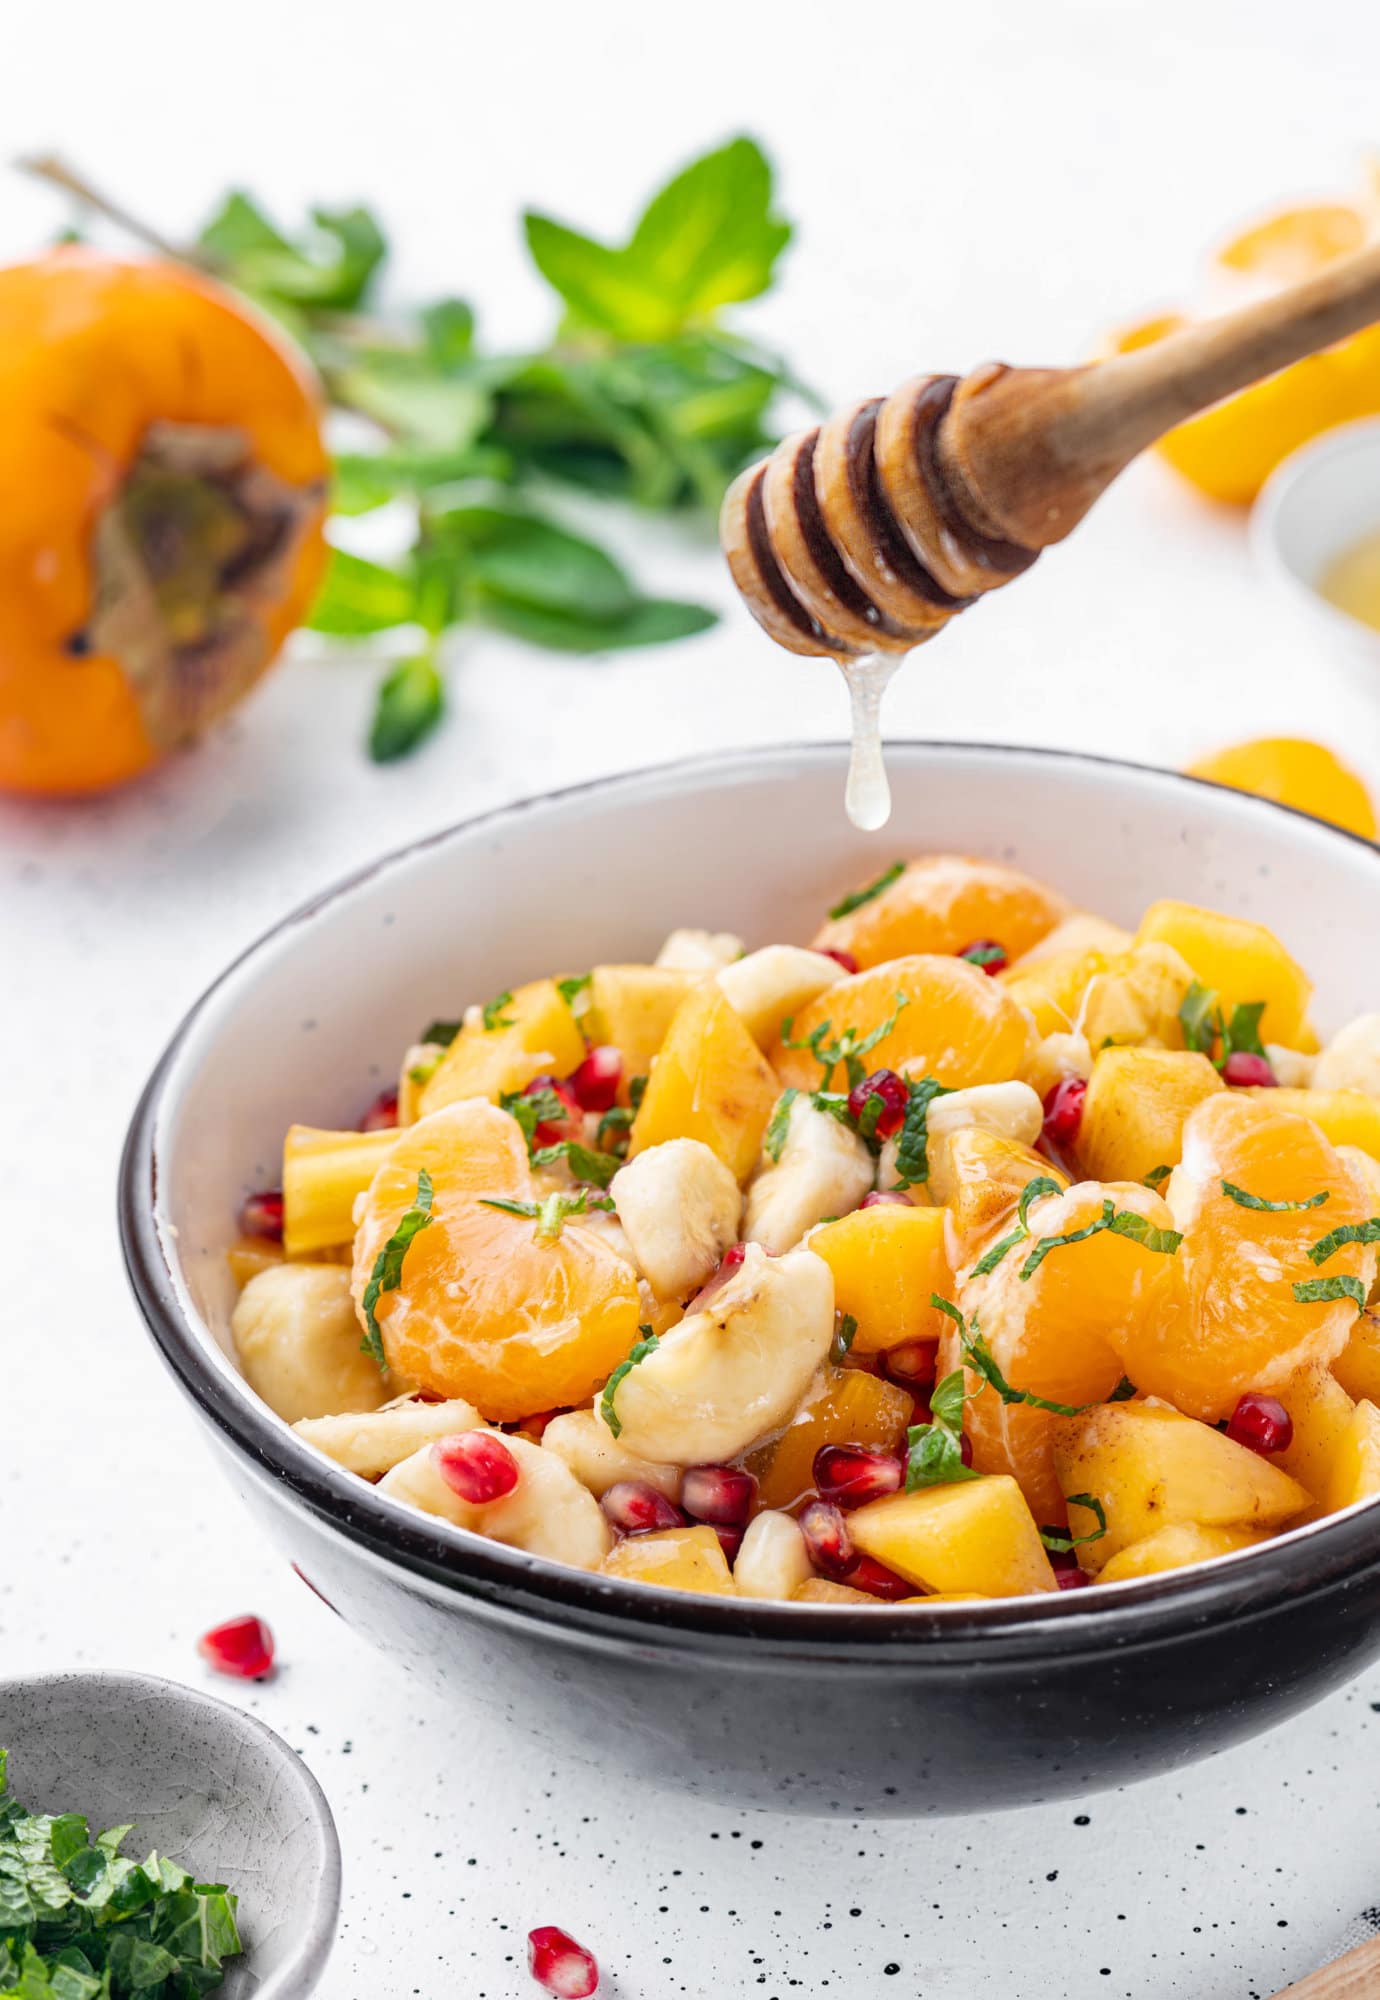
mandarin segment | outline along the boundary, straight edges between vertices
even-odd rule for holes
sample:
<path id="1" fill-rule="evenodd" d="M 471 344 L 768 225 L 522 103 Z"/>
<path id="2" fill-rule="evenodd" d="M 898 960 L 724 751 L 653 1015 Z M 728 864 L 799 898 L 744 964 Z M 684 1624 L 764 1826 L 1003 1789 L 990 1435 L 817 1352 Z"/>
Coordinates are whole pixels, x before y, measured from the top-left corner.
<path id="1" fill-rule="evenodd" d="M 554 1239 L 539 1238 L 535 1221 L 484 1205 L 486 1198 L 529 1202 L 533 1184 L 523 1134 L 512 1117 L 479 1099 L 464 1099 L 402 1132 L 365 1196 L 354 1252 L 353 1293 L 359 1309 L 377 1257 L 416 1197 L 423 1169 L 433 1183 L 432 1221 L 415 1235 L 404 1256 L 398 1288 L 382 1294 L 375 1309 L 390 1367 L 432 1394 L 469 1400 L 491 1421 L 509 1421 L 587 1401 L 638 1339 L 639 1295 L 634 1269 L 594 1231 L 569 1218 Z"/>
<path id="2" fill-rule="evenodd" d="M 1034 1180 L 1048 1176 L 1062 1189 L 1069 1185 L 1068 1176 L 1031 1148 L 976 1126 L 965 1127 L 938 1142 L 943 1158 L 943 1177 L 951 1190 L 947 1204 L 951 1255 L 955 1268 L 975 1260 L 991 1238 L 1002 1233 L 1014 1217 L 1022 1191 Z"/>
<path id="3" fill-rule="evenodd" d="M 912 1073 L 932 1076 L 952 1088 L 1009 1080 L 1019 1074 L 1036 1040 L 1028 1014 L 995 981 L 967 962 L 950 956 L 906 956 L 841 981 L 797 1014 L 791 1027 L 790 1046 L 779 1040 L 771 1052 L 772 1064 L 784 1084 L 803 1089 L 818 1089 L 824 1072 L 811 1048 L 796 1046 L 821 1031 L 825 1043 L 836 1043 L 848 1033 L 859 1043 L 894 1018 L 894 1026 L 863 1058 L 868 1070 L 907 1068 Z"/>
<path id="4" fill-rule="evenodd" d="M 1012 960 L 1035 945 L 1068 914 L 1067 900 L 1036 880 L 1001 864 L 959 856 L 937 855 L 910 861 L 896 880 L 852 911 L 826 921 L 811 943 L 816 951 L 845 951 L 865 970 L 897 958 L 923 954 L 955 954 L 980 938 L 998 941 Z"/>
<path id="5" fill-rule="evenodd" d="M 1295 1284 L 1346 1276 L 1370 1284 L 1376 1253 L 1365 1245 L 1345 1244 L 1320 1267 L 1310 1260 L 1309 1250 L 1333 1228 L 1365 1222 L 1371 1211 L 1368 1192 L 1314 1124 L 1275 1107 L 1276 1090 L 1255 1097 L 1229 1090 L 1204 1100 L 1184 1123 L 1183 1158 L 1167 1185 L 1168 1202 L 1184 1239 L 1157 1314 L 1120 1325 L 1113 1337 L 1128 1376 L 1141 1388 L 1210 1423 L 1229 1416 L 1246 1391 L 1274 1392 L 1310 1363 L 1333 1361 L 1344 1349 L 1356 1317 L 1356 1303 L 1347 1296 L 1304 1302 L 1295 1297 Z M 1302 1203 L 1325 1191 L 1328 1200 L 1315 1208 L 1253 1208 L 1223 1190 L 1225 1182 L 1256 1201 Z"/>

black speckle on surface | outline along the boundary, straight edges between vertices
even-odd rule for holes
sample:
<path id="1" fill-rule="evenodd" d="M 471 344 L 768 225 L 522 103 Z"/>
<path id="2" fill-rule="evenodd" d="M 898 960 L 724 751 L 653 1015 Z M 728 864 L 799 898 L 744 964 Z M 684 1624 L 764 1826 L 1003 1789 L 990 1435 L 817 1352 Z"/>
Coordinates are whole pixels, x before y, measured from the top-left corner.
<path id="1" fill-rule="evenodd" d="M 1081 1814 L 1074 1817 L 1073 1824 L 1080 1827 L 1085 1827 L 1091 1824 L 1091 1815 Z"/>

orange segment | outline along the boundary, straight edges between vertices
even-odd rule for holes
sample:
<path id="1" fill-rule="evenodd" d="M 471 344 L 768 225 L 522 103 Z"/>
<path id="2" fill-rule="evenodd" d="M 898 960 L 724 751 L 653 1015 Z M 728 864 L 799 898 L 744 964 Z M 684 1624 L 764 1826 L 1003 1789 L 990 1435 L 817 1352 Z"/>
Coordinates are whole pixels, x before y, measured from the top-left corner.
<path id="1" fill-rule="evenodd" d="M 855 1211 L 813 1231 L 808 1247 L 828 1264 L 834 1276 L 835 1310 L 852 1316 L 858 1324 L 852 1350 L 859 1354 L 879 1352 L 914 1340 L 938 1341 L 944 1319 L 929 1302 L 933 1293 L 947 1294 L 953 1282 L 945 1247 L 945 1213 L 941 1208 L 887 1205 Z"/>
<path id="2" fill-rule="evenodd" d="M 824 1445 L 858 1443 L 890 1450 L 899 1446 L 913 1417 L 914 1401 L 904 1389 L 861 1370 L 830 1368 L 824 1369 L 791 1420 L 772 1443 L 755 1447 L 744 1462 L 759 1480 L 759 1499 L 763 1508 L 791 1508 L 811 1490 L 813 1459 Z"/>
<path id="3" fill-rule="evenodd" d="M 1032 878 L 1000 864 L 960 856 L 938 855 L 910 861 L 898 879 L 853 911 L 824 923 L 813 941 L 813 949 L 851 952 L 863 970 L 903 956 L 958 953 L 977 940 L 1000 941 L 1011 960 L 1030 949 L 1069 913 L 1066 900 Z"/>
<path id="4" fill-rule="evenodd" d="M 1325 746 L 1305 739 L 1270 738 L 1247 741 L 1202 758 L 1186 766 L 1188 774 L 1299 809 L 1371 840 L 1377 836 L 1375 809 L 1362 779 Z"/>
<path id="5" fill-rule="evenodd" d="M 996 981 L 962 959 L 928 955 L 903 957 L 841 981 L 799 1012 L 793 1024 L 791 1041 L 802 1042 L 818 1029 L 828 1029 L 824 1040 L 833 1042 L 849 1031 L 861 1041 L 895 1015 L 895 1027 L 863 1058 L 868 1070 L 908 1067 L 913 1073 L 931 1075 L 953 1088 L 1008 1080 L 1018 1075 L 1035 1043 L 1030 1018 Z M 784 1084 L 809 1089 L 820 1086 L 822 1068 L 810 1049 L 775 1044 L 770 1060 Z M 833 1082 L 846 1084 L 840 1067 Z"/>
<path id="6" fill-rule="evenodd" d="M 378 1255 L 415 1199 L 423 1168 L 433 1183 L 432 1222 L 418 1232 L 405 1253 L 398 1289 L 381 1294 L 376 1311 L 390 1367 L 435 1395 L 467 1399 L 492 1421 L 507 1421 L 586 1401 L 638 1340 L 638 1285 L 632 1267 L 592 1230 L 568 1219 L 555 1239 L 539 1239 L 534 1221 L 482 1205 L 481 1196 L 528 1202 L 533 1188 L 525 1141 L 515 1120 L 482 1100 L 467 1098 L 405 1130 L 368 1188 L 355 1244 L 352 1287 L 358 1308 Z"/>
<path id="7" fill-rule="evenodd" d="M 1160 1196 L 1141 1186 L 1084 1182 L 1033 1203 L 1028 1214 L 1030 1241 L 1012 1247 L 990 1273 L 962 1277 L 954 1300 L 972 1325 L 975 1319 L 1007 1384 L 1073 1408 L 1099 1401 L 1114 1391 L 1124 1371 L 1116 1349 L 1151 1315 L 1173 1259 L 1107 1229 L 1049 1252 L 1028 1279 L 1020 1274 L 1039 1239 L 1073 1234 L 1097 1220 L 1108 1197 L 1118 1210 L 1133 1210 L 1158 1229 L 1173 1227 L 1169 1208 Z M 1041 1523 L 1063 1519 L 1063 1499 L 1051 1458 L 1053 1414 L 1025 1404 L 1005 1404 L 997 1391 L 969 1368 L 964 1423 L 978 1471 L 1013 1474 Z M 940 1343 L 940 1376 L 962 1360 L 958 1332 L 950 1323 Z"/>
<path id="8" fill-rule="evenodd" d="M 1176 1226 L 1186 1237 L 1172 1264 L 1172 1281 L 1155 1316 L 1123 1322 L 1109 1334 L 1128 1375 L 1142 1389 L 1209 1423 L 1230 1416 L 1240 1395 L 1249 1390 L 1274 1392 L 1310 1363 L 1330 1363 L 1344 1350 L 1358 1313 L 1352 1298 L 1301 1303 L 1294 1295 L 1294 1283 L 1349 1275 L 1369 1284 L 1375 1251 L 1359 1245 L 1345 1245 L 1318 1267 L 1308 1257 L 1309 1248 L 1338 1226 L 1365 1222 L 1373 1206 L 1358 1178 L 1313 1123 L 1273 1107 L 1273 1090 L 1256 1098 L 1230 1091 L 1209 1098 L 1191 1112 L 1184 1126 L 1182 1162 L 1167 1187 Z M 1223 1181 L 1267 1201 L 1300 1201 L 1326 1189 L 1329 1200 L 1315 1209 L 1273 1212 L 1244 1206 L 1223 1191 Z"/>
<path id="9" fill-rule="evenodd" d="M 1323 265 L 1361 249 L 1367 237 L 1367 222 L 1354 204 L 1318 203 L 1282 208 L 1223 244 L 1217 252 L 1217 263 L 1228 269 L 1281 288 L 1303 280 Z"/>
<path id="10" fill-rule="evenodd" d="M 978 1127 L 965 1127 L 937 1142 L 944 1176 L 951 1189 L 947 1202 L 954 1268 L 975 1260 L 988 1243 L 1009 1228 L 1024 1188 L 1035 1178 L 1049 1177 L 1065 1188 L 1069 1178 L 1033 1149 Z"/>

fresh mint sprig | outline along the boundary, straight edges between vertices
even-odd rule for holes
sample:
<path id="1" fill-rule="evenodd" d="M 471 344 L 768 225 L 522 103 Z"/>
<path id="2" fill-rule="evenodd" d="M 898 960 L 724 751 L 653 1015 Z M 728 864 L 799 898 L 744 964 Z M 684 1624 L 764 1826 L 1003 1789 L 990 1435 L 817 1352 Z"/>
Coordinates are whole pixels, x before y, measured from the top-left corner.
<path id="1" fill-rule="evenodd" d="M 371 1355 L 381 1370 L 387 1366 L 381 1331 L 375 1309 L 382 1294 L 399 1288 L 405 1256 L 416 1236 L 432 1222 L 433 1184 L 427 1169 L 420 1169 L 418 1175 L 415 1199 L 377 1255 L 361 1301 L 367 1329 L 361 1348 Z"/>

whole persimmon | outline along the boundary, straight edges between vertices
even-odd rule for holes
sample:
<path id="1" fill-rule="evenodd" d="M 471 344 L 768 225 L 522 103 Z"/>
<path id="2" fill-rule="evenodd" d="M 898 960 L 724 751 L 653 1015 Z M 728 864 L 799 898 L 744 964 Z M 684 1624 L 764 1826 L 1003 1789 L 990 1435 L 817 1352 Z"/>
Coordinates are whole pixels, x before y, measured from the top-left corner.
<path id="1" fill-rule="evenodd" d="M 0 271 L 0 784 L 34 794 L 88 793 L 125 781 L 191 740 L 232 707 L 264 672 L 311 602 L 323 567 L 327 468 L 318 393 L 309 368 L 271 324 L 217 283 L 172 262 L 123 260 L 82 247 L 65 247 Z"/>

